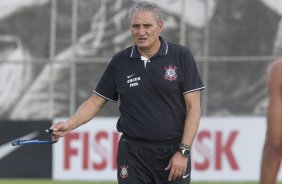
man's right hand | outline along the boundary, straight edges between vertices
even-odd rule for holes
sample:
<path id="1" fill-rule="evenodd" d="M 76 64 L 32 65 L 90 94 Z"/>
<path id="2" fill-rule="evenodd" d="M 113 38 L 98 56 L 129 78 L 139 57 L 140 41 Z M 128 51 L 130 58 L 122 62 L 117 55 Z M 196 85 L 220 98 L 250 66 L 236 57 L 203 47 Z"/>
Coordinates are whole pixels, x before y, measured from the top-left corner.
<path id="1" fill-rule="evenodd" d="M 71 129 L 68 124 L 68 123 L 60 121 L 61 122 L 58 122 L 52 125 L 50 129 L 54 130 L 52 132 L 52 138 L 53 140 L 57 140 L 62 137 L 63 137 L 71 131 Z"/>

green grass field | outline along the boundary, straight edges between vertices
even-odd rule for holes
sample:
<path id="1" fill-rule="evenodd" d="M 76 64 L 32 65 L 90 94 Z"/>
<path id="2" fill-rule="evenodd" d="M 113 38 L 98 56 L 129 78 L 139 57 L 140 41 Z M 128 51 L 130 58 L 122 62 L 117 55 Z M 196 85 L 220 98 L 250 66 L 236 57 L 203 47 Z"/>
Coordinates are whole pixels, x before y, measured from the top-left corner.
<path id="1" fill-rule="evenodd" d="M 0 179 L 0 184 L 91 184 L 117 184 L 117 182 L 87 182 L 75 181 L 71 182 L 67 181 L 55 181 L 51 180 L 33 179 Z M 258 182 L 191 182 L 194 184 L 258 184 Z M 278 184 L 282 184 L 282 183 L 278 183 Z"/>
<path id="2" fill-rule="evenodd" d="M 117 182 L 89 182 L 75 181 L 69 182 L 71 181 L 57 181 L 42 179 L 0 179 L 0 184 L 117 184 Z M 258 182 L 192 182 L 192 184 L 258 184 Z M 282 184 L 282 182 L 278 182 L 277 184 Z"/>

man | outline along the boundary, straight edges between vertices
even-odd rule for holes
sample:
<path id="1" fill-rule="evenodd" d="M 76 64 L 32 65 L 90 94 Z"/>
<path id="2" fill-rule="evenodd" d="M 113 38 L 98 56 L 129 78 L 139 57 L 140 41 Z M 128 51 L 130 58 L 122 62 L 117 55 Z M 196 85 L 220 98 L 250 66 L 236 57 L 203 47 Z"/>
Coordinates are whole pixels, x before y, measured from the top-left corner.
<path id="1" fill-rule="evenodd" d="M 117 123 L 117 129 L 123 134 L 119 142 L 117 162 L 118 167 L 117 176 L 120 184 L 141 184 L 145 183 L 164 184 L 172 183 L 177 184 L 184 184 L 190 183 L 190 173 L 191 169 L 190 150 L 199 125 L 201 111 L 200 104 L 200 90 L 204 89 L 203 83 L 200 77 L 193 57 L 190 53 L 187 48 L 175 44 L 167 43 L 160 35 L 164 25 L 164 17 L 159 7 L 154 3 L 145 1 L 137 3 L 130 11 L 130 15 L 131 31 L 134 45 L 114 55 L 111 61 L 100 80 L 92 96 L 82 104 L 70 119 L 66 122 L 58 122 L 51 127 L 53 130 L 53 138 L 57 139 L 64 136 L 70 131 L 92 119 L 103 107 L 107 101 L 111 101 L 115 102 L 120 98 L 120 117 Z"/>
<path id="2" fill-rule="evenodd" d="M 275 184 L 278 172 L 280 167 L 282 155 L 282 59 L 271 64 L 268 71 L 268 76 L 267 85 L 269 101 L 268 107 L 267 124 L 267 129 L 265 142 L 263 152 L 261 168 L 260 184 Z"/>

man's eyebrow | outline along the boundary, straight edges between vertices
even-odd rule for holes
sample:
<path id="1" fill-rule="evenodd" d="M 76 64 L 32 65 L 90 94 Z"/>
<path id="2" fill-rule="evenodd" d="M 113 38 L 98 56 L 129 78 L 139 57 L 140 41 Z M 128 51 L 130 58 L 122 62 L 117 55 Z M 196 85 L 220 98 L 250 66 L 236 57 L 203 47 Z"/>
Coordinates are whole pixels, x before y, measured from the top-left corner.
<path id="1" fill-rule="evenodd" d="M 140 24 L 133 24 L 130 26 L 135 27 L 140 26 Z"/>
<path id="2" fill-rule="evenodd" d="M 148 26 L 149 25 L 153 25 L 150 23 L 145 23 L 141 24 L 139 23 L 130 24 L 133 26 L 138 25 L 139 26 L 140 25 L 144 25 Z"/>

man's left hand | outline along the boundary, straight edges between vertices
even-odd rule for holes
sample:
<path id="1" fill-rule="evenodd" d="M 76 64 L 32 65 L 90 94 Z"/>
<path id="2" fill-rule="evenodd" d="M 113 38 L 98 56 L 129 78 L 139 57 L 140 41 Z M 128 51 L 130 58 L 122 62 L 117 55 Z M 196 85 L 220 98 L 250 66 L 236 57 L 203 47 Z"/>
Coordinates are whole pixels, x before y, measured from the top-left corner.
<path id="1" fill-rule="evenodd" d="M 170 160 L 169 164 L 168 165 L 165 169 L 166 170 L 170 170 L 169 176 L 168 179 L 170 181 L 174 181 L 178 178 L 184 177 L 182 176 L 185 175 L 187 167 L 187 165 L 189 157 L 188 158 L 184 158 L 181 154 L 182 153 L 176 152 Z"/>

